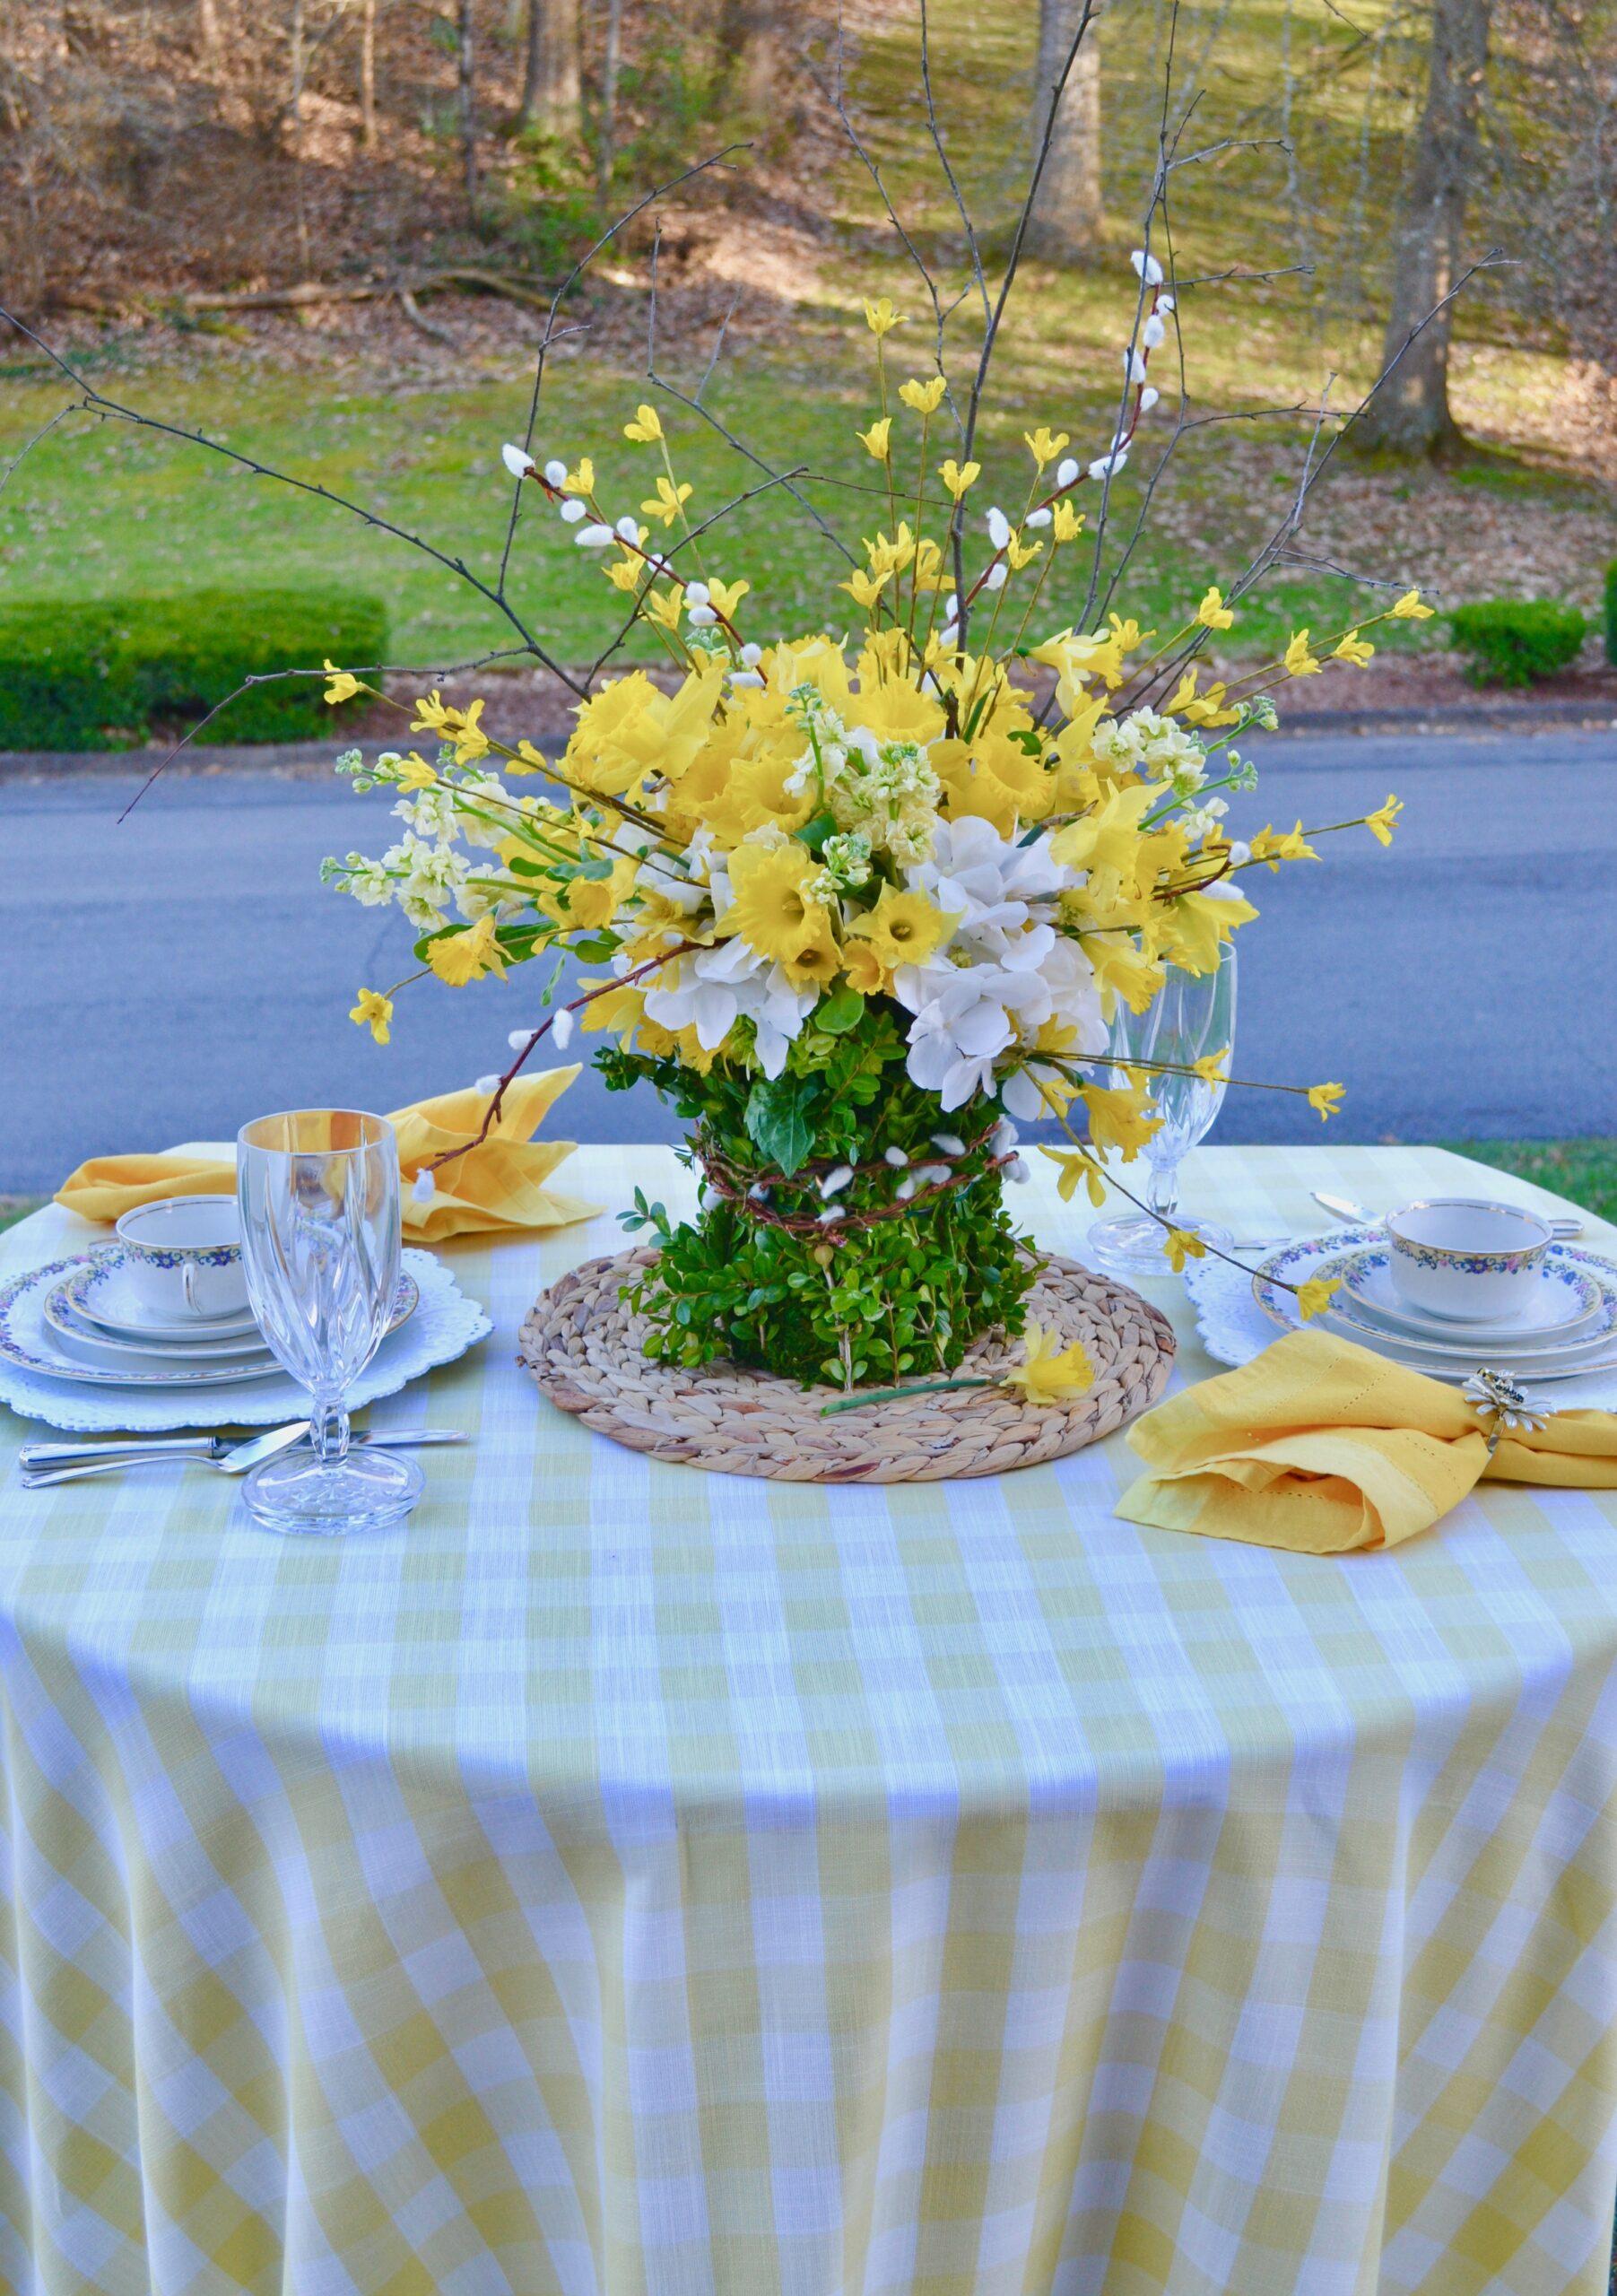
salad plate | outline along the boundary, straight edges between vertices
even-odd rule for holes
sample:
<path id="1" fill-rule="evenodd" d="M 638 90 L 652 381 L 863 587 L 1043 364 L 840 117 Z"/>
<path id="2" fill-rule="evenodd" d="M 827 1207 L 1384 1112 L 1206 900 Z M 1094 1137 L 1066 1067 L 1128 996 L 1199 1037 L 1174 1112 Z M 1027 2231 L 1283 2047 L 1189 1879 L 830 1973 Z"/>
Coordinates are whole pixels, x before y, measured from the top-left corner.
<path id="1" fill-rule="evenodd" d="M 249 1309 L 220 1319 L 154 1317 L 140 1299 L 130 1275 L 130 1254 L 119 1244 L 104 1246 L 74 1265 L 57 1290 L 63 1304 L 75 1315 L 117 1338 L 187 1342 L 241 1338 L 257 1342 L 261 1337 Z"/>

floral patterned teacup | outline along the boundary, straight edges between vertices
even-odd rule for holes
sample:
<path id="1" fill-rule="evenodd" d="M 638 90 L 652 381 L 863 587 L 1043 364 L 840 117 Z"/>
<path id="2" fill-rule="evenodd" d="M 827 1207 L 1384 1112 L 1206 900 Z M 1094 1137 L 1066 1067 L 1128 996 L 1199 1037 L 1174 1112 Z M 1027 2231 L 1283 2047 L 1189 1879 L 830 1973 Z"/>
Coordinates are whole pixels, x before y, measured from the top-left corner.
<path id="1" fill-rule="evenodd" d="M 1462 1323 L 1508 1320 L 1525 1313 L 1534 1300 L 1538 1268 L 1553 1236 L 1550 1222 L 1533 1211 L 1487 1200 L 1455 1198 L 1415 1202 L 1388 1215 L 1384 1224 L 1391 1245 L 1387 1270 L 1394 1290 L 1405 1306 L 1421 1313 Z"/>
<path id="2" fill-rule="evenodd" d="M 192 1195 L 154 1201 L 134 1208 L 117 1221 L 116 1232 L 125 1250 L 127 1283 L 142 1309 L 154 1322 L 214 1321 L 245 1313 L 248 1303 L 241 1261 L 239 1213 L 235 1196 Z"/>

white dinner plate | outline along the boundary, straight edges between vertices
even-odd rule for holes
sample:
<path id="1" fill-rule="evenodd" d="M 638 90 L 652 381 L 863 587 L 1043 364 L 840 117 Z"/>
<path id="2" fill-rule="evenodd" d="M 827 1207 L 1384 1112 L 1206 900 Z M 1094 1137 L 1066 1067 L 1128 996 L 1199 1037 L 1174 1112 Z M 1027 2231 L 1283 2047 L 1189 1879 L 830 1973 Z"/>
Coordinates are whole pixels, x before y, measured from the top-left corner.
<path id="1" fill-rule="evenodd" d="M 1438 1326 L 1439 1335 L 1427 1336 L 1428 1326 L 1405 1329 L 1365 1303 L 1363 1292 L 1352 1280 L 1364 1257 L 1359 1253 L 1318 1258 L 1309 1271 L 1323 1280 L 1337 1279 L 1343 1287 L 1333 1302 L 1330 1314 L 1368 1344 L 1387 1339 L 1417 1356 L 1469 1354 L 1475 1348 L 1534 1361 L 1609 1339 L 1617 1345 L 1617 1270 L 1608 1276 L 1585 1269 L 1576 1271 L 1576 1283 L 1567 1286 L 1567 1295 L 1587 1302 L 1577 1314 L 1557 1323 L 1519 1326 Z"/>
<path id="2" fill-rule="evenodd" d="M 1367 1321 L 1352 1322 L 1334 1308 L 1318 1319 L 1325 1327 L 1404 1367 L 1452 1381 L 1471 1377 L 1481 1366 L 1517 1374 L 1526 1382 L 1568 1378 L 1617 1367 L 1617 1325 L 1528 1345 L 1474 1340 L 1466 1332 L 1440 1345 L 1371 1326 Z M 1325 1274 L 1343 1257 L 1385 1241 L 1378 1230 L 1348 1230 L 1305 1240 L 1270 1256 L 1252 1276 L 1253 1297 L 1263 1313 L 1281 1329 L 1294 1329 L 1300 1320 L 1289 1286 Z M 1617 1268 L 1592 1254 L 1574 1253 L 1607 1289 L 1617 1286 Z"/>
<path id="3" fill-rule="evenodd" d="M 0 1359 L 31 1374 L 74 1384 L 117 1387 L 127 1390 L 194 1388 L 244 1383 L 285 1375 L 273 1358 L 262 1362 L 240 1360 L 204 1364 L 174 1362 L 96 1364 L 71 1356 L 44 1317 L 44 1302 L 53 1290 L 87 1261 L 83 1255 L 48 1264 L 0 1285 Z M 390 1330 L 396 1329 L 413 1312 L 420 1296 L 414 1277 L 401 1271 Z"/>

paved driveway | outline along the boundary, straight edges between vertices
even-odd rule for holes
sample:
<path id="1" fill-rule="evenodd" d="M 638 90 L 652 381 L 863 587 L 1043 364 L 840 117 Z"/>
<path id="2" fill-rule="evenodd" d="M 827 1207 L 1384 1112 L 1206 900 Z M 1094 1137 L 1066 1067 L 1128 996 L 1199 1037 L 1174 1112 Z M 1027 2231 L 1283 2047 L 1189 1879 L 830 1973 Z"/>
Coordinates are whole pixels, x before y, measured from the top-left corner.
<path id="1" fill-rule="evenodd" d="M 378 1050 L 344 1017 L 356 985 L 395 978 L 409 966 L 407 930 L 395 914 L 364 911 L 318 885 L 323 854 L 387 842 L 385 807 L 327 781 L 236 771 L 161 782 L 126 825 L 115 819 L 135 783 L 100 774 L 55 785 L 0 785 L 0 922 L 8 987 L 0 1039 L 0 1190 L 48 1190 L 84 1154 L 225 1134 L 263 1109 L 330 1100 L 387 1109 L 502 1065 L 506 1033 L 533 1013 L 523 980 L 455 993 L 427 983 L 402 1001 L 392 1048 Z M 1326 861 L 1260 880 L 1264 919 L 1243 933 L 1237 1070 L 1248 1075 L 1346 1083 L 1345 1137 L 1617 1134 L 1617 733 L 1465 741 L 1443 738 L 1291 741 L 1268 744 L 1259 796 L 1243 800 L 1234 827 L 1338 820 L 1400 790 L 1407 802 L 1403 833 L 1387 854 L 1361 832 L 1326 844 Z M 583 1138 L 672 1137 L 676 1130 L 648 1095 L 607 1095 L 587 1073 L 562 1107 L 568 1130 Z M 1219 1136 L 1257 1140 L 1311 1136 L 1318 1123 L 1300 1102 L 1232 1091 Z"/>

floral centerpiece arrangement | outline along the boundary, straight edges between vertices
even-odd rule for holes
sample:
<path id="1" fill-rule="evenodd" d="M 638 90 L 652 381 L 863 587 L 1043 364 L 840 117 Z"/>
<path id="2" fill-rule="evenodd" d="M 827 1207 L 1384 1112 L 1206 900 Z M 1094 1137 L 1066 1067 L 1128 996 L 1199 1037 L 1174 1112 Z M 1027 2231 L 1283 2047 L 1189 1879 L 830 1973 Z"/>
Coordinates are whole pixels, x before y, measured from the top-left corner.
<path id="1" fill-rule="evenodd" d="M 606 1038 L 596 1061 L 612 1088 L 648 1082 L 686 1121 L 702 1208 L 686 1223 L 641 1198 L 631 1218 L 658 1247 L 636 1293 L 661 1356 L 691 1366 L 723 1358 L 850 1389 L 946 1374 L 985 1329 L 1019 1330 L 1037 1263 L 1007 1217 L 1004 1185 L 1027 1177 L 1017 1127 L 1053 1122 L 1063 1195 L 1101 1192 L 1153 1132 L 1152 1073 L 1108 1067 L 1108 1016 L 1150 1004 L 1172 968 L 1204 973 L 1255 909 L 1244 892 L 1260 869 L 1315 857 L 1304 824 L 1232 842 L 1223 792 L 1255 785 L 1234 741 L 1276 720 L 1270 683 L 1371 655 L 1361 624 L 1318 644 L 1299 631 L 1280 659 L 1239 680 L 1205 683 L 1200 648 L 1234 616 L 1215 587 L 1183 629 L 1158 633 L 1114 611 L 1094 630 L 1039 627 L 1046 585 L 1156 399 L 1147 366 L 1172 305 L 1157 263 L 1136 254 L 1144 320 L 1130 358 L 1127 419 L 1102 455 L 1074 458 L 1066 434 L 1042 425 L 1027 433 L 1028 486 L 1016 509 L 977 505 L 979 463 L 938 456 L 933 435 L 945 377 L 889 378 L 890 302 L 865 306 L 877 352 L 879 408 L 861 433 L 884 514 L 839 590 L 859 619 L 782 639 L 752 624 L 745 578 L 712 567 L 657 409 L 641 404 L 623 434 L 647 467 L 626 485 L 595 466 L 506 448 L 507 467 L 539 491 L 670 658 L 672 683 L 633 669 L 585 699 L 561 755 L 494 741 L 471 707 L 420 700 L 412 726 L 439 746 L 341 761 L 358 787 L 390 790 L 402 834 L 383 854 L 327 863 L 328 877 L 364 904 L 397 903 L 418 931 L 422 968 L 453 987 L 537 963 L 544 979 L 504 1076 L 487 1079 L 492 1124 L 505 1087 L 542 1043 L 565 1048 L 578 1027 Z M 396 991 L 363 988 L 352 1016 L 386 1042 Z M 1393 798 L 1359 823 L 1386 844 L 1399 806 Z M 1176 1266 L 1201 1239 L 1169 1224 L 1163 1247 Z M 1341 1088 L 1295 1085 L 1326 1117 Z M 1412 591 L 1375 620 L 1429 613 Z M 352 697 L 361 682 L 334 668 L 327 698 Z"/>

